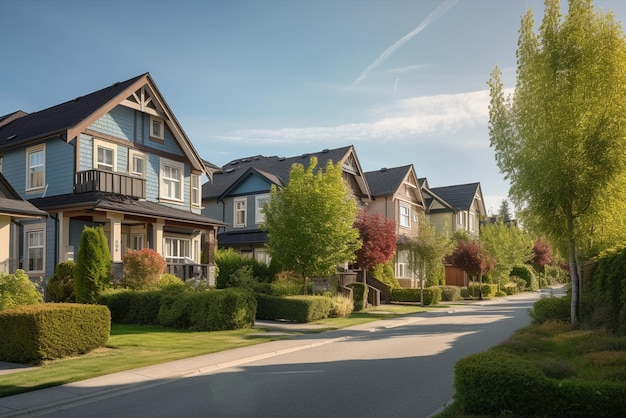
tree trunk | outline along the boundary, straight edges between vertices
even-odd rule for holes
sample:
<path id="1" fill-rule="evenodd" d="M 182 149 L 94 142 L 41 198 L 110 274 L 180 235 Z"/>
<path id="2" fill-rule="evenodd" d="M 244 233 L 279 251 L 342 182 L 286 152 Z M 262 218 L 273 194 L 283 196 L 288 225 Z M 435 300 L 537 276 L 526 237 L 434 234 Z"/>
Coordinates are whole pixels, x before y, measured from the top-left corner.
<path id="1" fill-rule="evenodd" d="M 573 327 L 577 327 L 578 325 L 579 294 L 580 286 L 580 278 L 579 278 L 576 260 L 576 249 L 575 240 L 572 233 L 568 241 L 568 249 L 569 267 L 572 287 L 571 310 L 571 323 Z"/>

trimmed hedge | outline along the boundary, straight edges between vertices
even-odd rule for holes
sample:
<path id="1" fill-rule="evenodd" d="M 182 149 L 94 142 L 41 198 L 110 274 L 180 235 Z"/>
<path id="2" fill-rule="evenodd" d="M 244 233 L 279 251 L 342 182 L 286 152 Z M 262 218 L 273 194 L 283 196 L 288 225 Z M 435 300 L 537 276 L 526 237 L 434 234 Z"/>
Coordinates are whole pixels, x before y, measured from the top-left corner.
<path id="1" fill-rule="evenodd" d="M 367 298 L 367 288 L 365 284 L 360 282 L 356 282 L 346 285 L 353 290 L 353 295 L 354 311 L 361 311 L 365 306 L 365 302 Z"/>
<path id="2" fill-rule="evenodd" d="M 530 313 L 534 324 L 541 324 L 548 321 L 553 321 L 570 322 L 571 304 L 571 297 L 551 297 L 547 298 L 543 298 L 534 303 L 533 309 Z"/>
<path id="3" fill-rule="evenodd" d="M 266 295 L 257 295 L 258 306 L 256 318 L 268 320 L 285 320 L 305 323 L 329 317 L 332 305 L 331 301 L 328 297 L 320 296 L 291 296 L 285 297 Z"/>
<path id="4" fill-rule="evenodd" d="M 22 363 L 40 363 L 44 360 L 57 359 L 72 355 L 85 353 L 94 349 L 105 345 L 110 335 L 111 318 L 109 310 L 106 306 L 65 303 L 49 303 L 27 306 L 0 312 L 0 360 Z"/>
<path id="5" fill-rule="evenodd" d="M 421 290 L 413 288 L 404 288 L 402 289 L 392 289 L 390 299 L 394 302 L 408 302 L 419 303 L 421 300 Z M 424 306 L 436 304 L 440 302 L 442 297 L 442 288 L 435 286 L 424 288 Z"/>
<path id="6" fill-rule="evenodd" d="M 527 264 L 521 264 L 513 267 L 509 274 L 510 276 L 514 276 L 518 277 L 522 279 L 526 282 L 526 290 L 530 290 L 535 291 L 539 289 L 539 282 L 534 270 L 533 267 Z"/>
<path id="7" fill-rule="evenodd" d="M 444 301 L 456 301 L 462 299 L 461 294 L 461 287 L 457 286 L 438 286 L 440 287 L 442 291 L 441 300 Z"/>
<path id="8" fill-rule="evenodd" d="M 112 320 L 116 323 L 149 324 L 158 324 L 166 327 L 185 328 L 201 331 L 227 330 L 245 328 L 253 326 L 256 313 L 257 303 L 253 293 L 247 290 L 231 288 L 232 289 L 212 290 L 204 292 L 188 292 L 167 290 L 107 292 L 100 295 L 99 302 L 110 307 Z"/>
<path id="9" fill-rule="evenodd" d="M 577 416 L 614 417 L 626 415 L 626 383 L 622 382 L 549 379 L 540 369 L 528 361 L 507 353 L 490 351 L 471 355 L 457 362 L 455 368 L 455 398 L 463 412 L 472 414 L 499 416 L 505 411 L 512 416 Z"/>
<path id="10" fill-rule="evenodd" d="M 497 291 L 497 285 L 489 283 L 484 283 L 481 285 L 468 285 L 467 287 L 461 288 L 460 292 L 462 297 L 464 298 L 479 297 L 481 288 L 482 290 L 482 297 L 492 297 L 496 295 Z"/>

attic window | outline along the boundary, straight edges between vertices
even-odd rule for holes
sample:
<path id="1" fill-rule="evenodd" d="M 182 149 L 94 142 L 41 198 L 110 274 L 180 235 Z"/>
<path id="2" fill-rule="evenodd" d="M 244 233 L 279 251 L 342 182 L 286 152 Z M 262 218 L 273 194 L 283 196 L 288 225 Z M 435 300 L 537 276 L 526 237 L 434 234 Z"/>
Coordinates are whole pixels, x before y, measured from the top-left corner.
<path id="1" fill-rule="evenodd" d="M 164 132 L 165 128 L 163 120 L 159 118 L 151 116 L 150 121 L 150 135 L 151 139 L 155 139 L 163 141 L 164 139 Z"/>

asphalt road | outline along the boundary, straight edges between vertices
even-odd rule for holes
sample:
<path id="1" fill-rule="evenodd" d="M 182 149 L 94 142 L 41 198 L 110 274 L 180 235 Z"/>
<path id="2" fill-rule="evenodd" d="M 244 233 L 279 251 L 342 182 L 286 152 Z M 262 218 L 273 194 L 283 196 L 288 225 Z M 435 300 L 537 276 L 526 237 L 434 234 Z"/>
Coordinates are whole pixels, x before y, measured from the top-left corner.
<path id="1" fill-rule="evenodd" d="M 278 351 L 234 364 L 232 367 L 202 371 L 184 378 L 163 379 L 137 386 L 127 391 L 119 390 L 81 402 L 70 403 L 45 416 L 50 417 L 279 417 L 428 417 L 453 399 L 454 366 L 456 361 L 473 353 L 483 351 L 507 338 L 517 329 L 530 324 L 529 311 L 539 294 L 525 294 L 517 296 L 405 317 L 399 320 L 380 321 L 371 326 L 354 327 L 326 334 L 328 338 L 310 346 Z"/>

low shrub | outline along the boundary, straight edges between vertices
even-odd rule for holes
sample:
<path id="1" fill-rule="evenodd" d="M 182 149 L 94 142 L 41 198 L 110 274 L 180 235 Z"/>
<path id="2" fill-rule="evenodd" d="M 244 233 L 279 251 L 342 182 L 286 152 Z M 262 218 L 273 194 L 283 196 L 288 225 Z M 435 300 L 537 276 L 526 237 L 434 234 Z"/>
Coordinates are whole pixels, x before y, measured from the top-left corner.
<path id="1" fill-rule="evenodd" d="M 258 306 L 257 311 L 257 319 L 273 320 L 285 320 L 305 323 L 329 317 L 332 305 L 330 298 L 322 296 L 289 296 L 285 297 L 266 295 L 257 295 Z"/>
<path id="2" fill-rule="evenodd" d="M 396 302 L 404 302 L 421 303 L 421 289 L 409 288 L 403 288 L 401 289 L 392 289 L 390 297 L 391 301 Z M 442 289 L 437 286 L 424 288 L 423 292 L 424 298 L 424 306 L 440 303 L 442 294 Z"/>
<path id="3" fill-rule="evenodd" d="M 107 306 L 111 312 L 111 319 L 113 323 L 130 324 L 154 325 L 158 324 L 158 313 L 162 302 L 162 298 L 170 293 L 169 291 L 157 290 L 145 291 L 125 290 L 119 291 L 109 291 L 101 292 L 98 297 L 98 303 Z"/>
<path id="4" fill-rule="evenodd" d="M 372 276 L 386 284 L 392 289 L 401 287 L 394 273 L 394 263 L 393 258 L 386 263 L 378 264 L 373 268 L 372 272 Z"/>
<path id="5" fill-rule="evenodd" d="M 433 286 L 435 287 L 429 287 L 425 288 L 423 293 L 424 297 L 423 304 L 425 306 L 438 304 L 441 300 L 442 296 L 442 289 L 439 287 Z"/>
<path id="6" fill-rule="evenodd" d="M 165 270 L 166 266 L 166 261 L 159 253 L 152 249 L 148 248 L 138 250 L 131 250 L 126 253 L 123 258 L 123 276 L 121 281 L 121 285 L 134 290 L 138 290 L 147 289 L 155 285 Z"/>
<path id="7" fill-rule="evenodd" d="M 75 302 L 74 287 L 74 274 L 75 262 L 70 260 L 58 264 L 55 268 L 55 275 L 49 279 L 47 285 L 47 294 L 50 301 L 59 303 L 62 302 Z"/>
<path id="8" fill-rule="evenodd" d="M 39 363 L 44 360 L 57 359 L 72 355 L 85 353 L 99 347 L 104 346 L 109 337 L 111 320 L 110 313 L 107 307 L 99 305 L 90 305 L 63 303 L 51 303 L 26 306 L 0 312 L 0 360 L 22 363 Z"/>
<path id="9" fill-rule="evenodd" d="M 168 273 L 163 273 L 156 283 L 154 287 L 159 290 L 183 290 L 186 286 L 184 281 L 178 277 L 172 274 Z"/>
<path id="10" fill-rule="evenodd" d="M 550 321 L 554 321 L 569 322 L 571 313 L 571 297 L 549 297 L 547 298 L 543 298 L 534 303 L 532 311 L 530 313 L 534 324 L 541 324 Z"/>
<path id="11" fill-rule="evenodd" d="M 273 274 L 269 266 L 253 258 L 240 253 L 232 249 L 219 249 L 215 255 L 215 263 L 218 269 L 218 273 L 216 279 L 216 287 L 219 289 L 238 286 L 236 272 L 243 267 L 248 267 L 254 280 L 258 282 L 269 282 L 273 279 Z"/>
<path id="12" fill-rule="evenodd" d="M 0 273 L 0 311 L 16 308 L 20 306 L 37 304 L 42 302 L 43 298 L 41 294 L 37 291 L 35 286 L 23 270 L 17 270 L 14 274 Z"/>
<path id="13" fill-rule="evenodd" d="M 330 297 L 331 304 L 331 308 L 329 314 L 330 317 L 347 317 L 353 312 L 354 308 L 354 304 L 351 298 L 346 297 L 341 295 L 338 295 Z"/>
<path id="14" fill-rule="evenodd" d="M 353 290 L 352 296 L 353 294 L 354 311 L 361 311 L 365 306 L 367 299 L 367 290 L 368 290 L 366 285 L 360 282 L 356 282 L 346 285 Z M 392 292 L 393 295 L 393 289 Z"/>
<path id="15" fill-rule="evenodd" d="M 526 285 L 524 290 L 530 290 L 535 291 L 539 289 L 539 283 L 535 273 L 533 267 L 527 264 L 521 264 L 513 267 L 510 273 L 510 276 L 517 276 L 525 281 Z"/>
<path id="16" fill-rule="evenodd" d="M 484 283 L 481 285 L 476 284 L 472 285 L 469 285 L 465 288 L 461 288 L 461 296 L 464 298 L 475 298 L 480 296 L 482 291 L 482 297 L 491 297 L 495 296 L 498 290 L 496 284 L 488 283 Z"/>
<path id="17" fill-rule="evenodd" d="M 458 286 L 440 286 L 440 287 L 442 291 L 441 300 L 444 301 L 457 301 L 461 299 L 462 299 L 460 290 L 462 289 Z"/>

